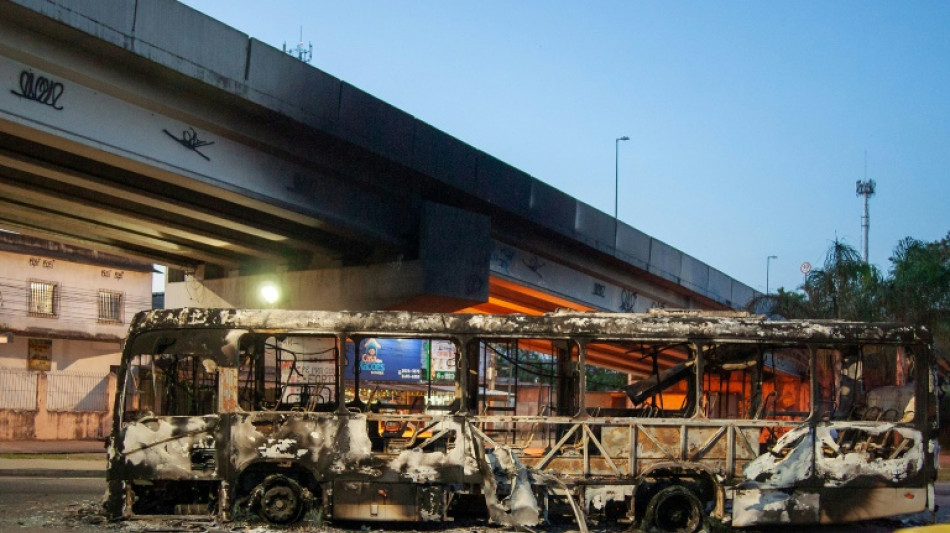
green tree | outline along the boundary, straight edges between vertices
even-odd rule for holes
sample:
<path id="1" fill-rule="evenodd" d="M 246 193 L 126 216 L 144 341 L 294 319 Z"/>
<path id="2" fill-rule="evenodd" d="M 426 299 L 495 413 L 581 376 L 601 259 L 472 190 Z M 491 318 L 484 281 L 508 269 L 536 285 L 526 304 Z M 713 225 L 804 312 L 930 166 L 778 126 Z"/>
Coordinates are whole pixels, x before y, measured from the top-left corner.
<path id="1" fill-rule="evenodd" d="M 879 270 L 863 261 L 860 255 L 853 247 L 836 239 L 828 250 L 822 268 L 811 271 L 797 293 L 780 288 L 773 294 L 759 296 L 749 303 L 749 309 L 776 318 L 814 318 L 874 321 L 885 319 L 883 304 L 885 283 Z"/>
<path id="2" fill-rule="evenodd" d="M 786 291 L 783 287 L 779 287 L 776 292 L 768 294 L 761 294 L 754 297 L 747 306 L 748 311 L 759 314 L 763 314 L 773 319 L 815 318 L 817 315 L 812 308 L 811 303 L 803 292 Z"/>
<path id="3" fill-rule="evenodd" d="M 934 336 L 935 351 L 942 368 L 946 373 L 950 373 L 950 231 L 944 239 L 932 242 L 925 242 L 907 237 L 899 243 L 890 259 L 892 264 L 887 293 L 887 309 L 892 318 L 897 321 L 924 325 L 929 328 Z"/>
<path id="4" fill-rule="evenodd" d="M 872 321 L 885 319 L 883 300 L 885 284 L 880 271 L 875 267 L 864 262 L 856 249 L 836 239 L 828 250 L 822 269 L 816 269 L 809 273 L 802 287 L 815 318 L 825 318 Z"/>
<path id="5" fill-rule="evenodd" d="M 929 243 L 907 237 L 899 243 L 890 259 L 892 264 L 888 289 L 887 308 L 895 319 L 904 322 L 918 323 L 933 326 L 947 319 L 950 308 L 950 233 L 942 240 Z"/>

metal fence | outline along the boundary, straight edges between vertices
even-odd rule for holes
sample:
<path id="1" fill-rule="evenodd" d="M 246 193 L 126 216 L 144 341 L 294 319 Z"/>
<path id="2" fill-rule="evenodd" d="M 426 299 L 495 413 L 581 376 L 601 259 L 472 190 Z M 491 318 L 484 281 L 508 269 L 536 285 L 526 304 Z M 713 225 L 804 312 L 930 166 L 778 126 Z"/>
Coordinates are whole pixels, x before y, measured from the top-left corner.
<path id="1" fill-rule="evenodd" d="M 38 372 L 30 371 L 0 368 L 0 409 L 24 411 L 36 411 L 37 383 Z"/>
<path id="2" fill-rule="evenodd" d="M 88 411 L 103 412 L 107 411 L 108 397 L 108 382 L 107 375 L 99 374 L 87 374 L 53 371 L 47 373 L 48 377 L 47 392 L 47 411 Z"/>

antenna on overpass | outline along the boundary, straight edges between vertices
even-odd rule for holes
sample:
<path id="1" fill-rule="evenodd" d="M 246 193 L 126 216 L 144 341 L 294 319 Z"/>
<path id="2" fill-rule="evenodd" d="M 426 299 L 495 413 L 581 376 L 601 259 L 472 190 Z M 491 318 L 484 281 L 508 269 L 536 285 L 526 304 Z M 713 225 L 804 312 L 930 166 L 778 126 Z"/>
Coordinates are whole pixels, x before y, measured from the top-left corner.
<path id="1" fill-rule="evenodd" d="M 869 257 L 868 247 L 869 227 L 869 198 L 875 194 L 875 189 L 876 183 L 872 180 L 865 179 L 865 181 L 858 180 L 856 183 L 856 194 L 859 196 L 864 196 L 864 214 L 862 218 L 863 242 L 862 255 L 864 263 L 868 263 Z M 865 178 L 867 178 L 867 155 L 865 152 Z"/>
<path id="2" fill-rule="evenodd" d="M 301 61 L 306 63 L 310 63 L 312 56 L 312 43 L 308 43 L 308 47 L 304 48 L 302 33 L 302 25 L 300 31 L 300 38 L 295 48 L 288 51 L 286 41 L 283 46 L 283 50 L 284 52 L 296 57 Z"/>

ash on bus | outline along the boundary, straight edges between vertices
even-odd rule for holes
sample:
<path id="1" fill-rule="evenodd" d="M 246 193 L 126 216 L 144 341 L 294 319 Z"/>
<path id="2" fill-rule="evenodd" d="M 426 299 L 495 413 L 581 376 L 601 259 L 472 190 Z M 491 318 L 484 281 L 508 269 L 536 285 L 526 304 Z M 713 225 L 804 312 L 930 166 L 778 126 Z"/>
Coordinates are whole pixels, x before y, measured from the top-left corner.
<path id="1" fill-rule="evenodd" d="M 928 332 L 909 326 L 831 321 L 771 321 L 739 313 L 667 312 L 643 314 L 554 313 L 541 316 L 204 309 L 149 311 L 136 316 L 124 350 L 109 453 L 107 512 L 114 518 L 187 515 L 288 524 L 304 521 L 415 522 L 448 520 L 480 510 L 490 523 L 535 528 L 567 515 L 584 532 L 589 515 L 629 522 L 654 531 L 698 532 L 710 516 L 733 527 L 846 522 L 933 510 L 937 462 L 935 370 Z"/>

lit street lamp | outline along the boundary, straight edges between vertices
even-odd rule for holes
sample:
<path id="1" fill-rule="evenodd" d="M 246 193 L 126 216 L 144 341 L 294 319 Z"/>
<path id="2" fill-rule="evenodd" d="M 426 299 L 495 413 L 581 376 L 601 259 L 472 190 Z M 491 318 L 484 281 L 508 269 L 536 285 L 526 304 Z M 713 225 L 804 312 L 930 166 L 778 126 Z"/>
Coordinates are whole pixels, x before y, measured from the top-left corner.
<path id="1" fill-rule="evenodd" d="M 619 220 L 618 219 L 618 204 L 619 182 L 619 142 L 629 140 L 629 136 L 623 136 L 615 139 L 615 214 L 615 221 Z"/>
<path id="2" fill-rule="evenodd" d="M 280 290 L 276 284 L 268 280 L 259 287 L 259 295 L 261 299 L 266 305 L 268 307 L 273 306 L 280 298 Z"/>
<path id="3" fill-rule="evenodd" d="M 770 261 L 773 259 L 777 259 L 777 256 L 773 255 L 771 255 L 767 257 L 766 287 L 766 295 L 770 294 L 769 293 L 769 281 Z"/>

